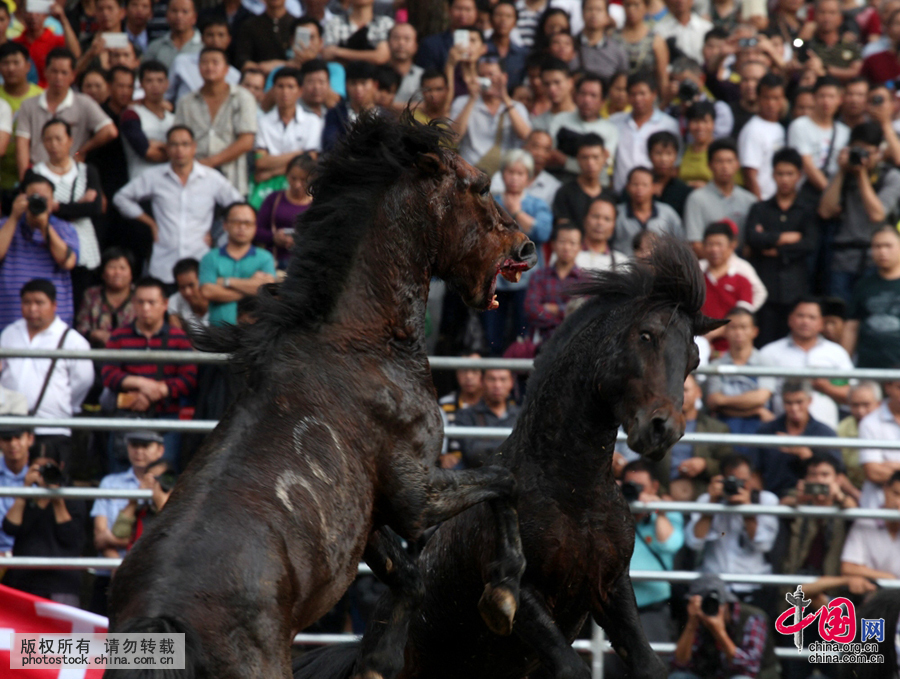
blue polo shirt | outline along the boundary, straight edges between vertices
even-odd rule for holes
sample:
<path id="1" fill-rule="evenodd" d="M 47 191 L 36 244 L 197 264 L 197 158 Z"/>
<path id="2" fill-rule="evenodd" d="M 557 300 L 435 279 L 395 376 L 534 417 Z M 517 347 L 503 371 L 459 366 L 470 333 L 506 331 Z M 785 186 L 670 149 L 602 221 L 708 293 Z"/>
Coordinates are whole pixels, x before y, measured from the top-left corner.
<path id="1" fill-rule="evenodd" d="M 268 251 L 252 246 L 244 256 L 238 260 L 233 259 L 226 250 L 226 245 L 207 253 L 201 260 L 199 274 L 199 284 L 215 284 L 218 278 L 235 278 L 244 279 L 252 277 L 257 271 L 275 275 L 275 264 L 273 256 Z M 237 302 L 218 303 L 210 301 L 209 310 L 209 321 L 211 325 L 237 324 Z"/>
<path id="2" fill-rule="evenodd" d="M 655 522 L 652 518 L 635 523 L 635 546 L 630 565 L 631 570 L 663 571 L 673 569 L 675 553 L 679 551 L 684 543 L 684 520 L 682 514 L 677 512 L 666 512 L 665 515 L 673 525 L 673 532 L 664 543 L 656 539 Z M 646 581 L 633 583 L 636 600 L 639 608 L 669 600 L 671 594 L 671 586 L 669 582 L 661 581 Z"/>
<path id="3" fill-rule="evenodd" d="M 20 288 L 33 278 L 49 279 L 57 290 L 57 314 L 68 325 L 74 325 L 73 291 L 70 272 L 58 266 L 49 251 L 48 246 L 41 233 L 27 226 L 24 215 L 18 223 L 6 255 L 0 262 L 0 329 L 21 318 Z M 65 243 L 78 255 L 79 247 L 77 231 L 67 222 L 50 215 L 49 223 Z M 0 226 L 6 222 L 5 218 L 0 220 Z"/>
<path id="4" fill-rule="evenodd" d="M 0 456 L 0 486 L 9 487 L 19 487 L 24 485 L 24 480 L 29 467 L 27 463 L 19 473 L 15 474 L 7 467 L 4 459 Z M 13 537 L 7 534 L 0 527 L 0 553 L 12 550 L 14 541 Z M 15 502 L 15 498 L 11 497 L 0 497 L 0 522 Z"/>

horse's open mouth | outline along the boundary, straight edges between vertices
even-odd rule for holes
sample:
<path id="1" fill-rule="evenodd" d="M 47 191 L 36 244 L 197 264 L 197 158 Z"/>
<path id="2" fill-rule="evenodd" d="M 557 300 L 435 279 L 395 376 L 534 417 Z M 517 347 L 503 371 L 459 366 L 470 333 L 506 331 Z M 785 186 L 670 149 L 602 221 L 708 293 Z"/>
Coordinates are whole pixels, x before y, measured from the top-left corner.
<path id="1" fill-rule="evenodd" d="M 525 262 L 518 262 L 508 258 L 502 264 L 498 265 L 497 270 L 492 278 L 488 296 L 491 300 L 486 310 L 494 310 L 500 307 L 496 297 L 497 275 L 502 275 L 504 279 L 512 283 L 516 283 L 521 280 L 522 272 L 529 268 L 529 264 Z"/>

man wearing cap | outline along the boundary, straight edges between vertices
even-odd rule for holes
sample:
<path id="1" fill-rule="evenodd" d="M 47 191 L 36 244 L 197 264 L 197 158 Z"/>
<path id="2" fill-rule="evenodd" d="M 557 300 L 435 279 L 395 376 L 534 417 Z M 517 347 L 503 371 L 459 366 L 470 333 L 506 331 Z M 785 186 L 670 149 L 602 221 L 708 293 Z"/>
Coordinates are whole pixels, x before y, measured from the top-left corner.
<path id="1" fill-rule="evenodd" d="M 28 471 L 29 450 L 34 440 L 30 429 L 10 427 L 2 427 L 0 431 L 0 451 L 3 455 L 0 459 L 0 487 L 16 487 L 23 486 L 25 477 Z M 0 415 L 12 415 L 23 416 L 27 415 L 27 403 L 22 395 L 0 387 Z M 0 527 L 0 556 L 11 554 L 14 542 L 13 537 L 7 534 Z M 0 497 L 0 516 L 5 516 L 16 499 L 12 497 Z"/>
<path id="2" fill-rule="evenodd" d="M 164 451 L 163 438 L 159 433 L 151 431 L 131 431 L 124 435 L 130 467 L 127 471 L 109 474 L 101 480 L 99 489 L 120 489 L 135 490 L 142 487 L 142 479 L 148 468 L 163 456 Z M 118 538 L 113 535 L 112 528 L 120 511 L 128 505 L 128 499 L 118 499 L 100 498 L 95 501 L 91 513 L 94 525 L 94 545 L 100 556 L 116 558 L 123 557 L 129 542 L 129 538 Z M 101 615 L 107 615 L 107 590 L 110 580 L 110 571 L 98 570 L 90 610 Z"/>
<path id="3" fill-rule="evenodd" d="M 8 358 L 3 361 L 0 383 L 5 387 L 22 393 L 27 399 L 29 413 L 40 419 L 70 418 L 81 410 L 81 405 L 94 381 L 94 367 L 90 360 L 31 358 Z M 86 339 L 64 322 L 57 314 L 57 290 L 53 283 L 46 279 L 39 278 L 28 281 L 20 290 L 21 317 L 4 329 L 0 336 L 0 347 L 5 349 L 88 350 L 90 346 Z M 37 447 L 36 454 L 54 459 L 65 469 L 70 469 L 73 455 L 71 429 L 63 427 L 38 427 L 35 431 Z"/>
<path id="4" fill-rule="evenodd" d="M 766 614 L 760 609 L 738 601 L 717 575 L 706 574 L 691 582 L 688 594 L 687 622 L 678 640 L 672 664 L 675 671 L 669 675 L 669 679 L 693 679 L 712 677 L 756 677 L 765 678 L 778 676 L 778 665 L 772 640 L 767 631 L 769 623 Z"/>

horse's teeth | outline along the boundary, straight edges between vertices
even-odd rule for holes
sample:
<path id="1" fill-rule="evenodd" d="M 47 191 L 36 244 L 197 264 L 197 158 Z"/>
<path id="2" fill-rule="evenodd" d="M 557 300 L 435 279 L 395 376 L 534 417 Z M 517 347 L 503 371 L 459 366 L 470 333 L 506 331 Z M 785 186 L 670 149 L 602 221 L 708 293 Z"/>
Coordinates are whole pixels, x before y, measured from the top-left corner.
<path id="1" fill-rule="evenodd" d="M 517 270 L 514 275 L 515 279 L 515 282 L 519 282 L 521 278 L 522 274 L 521 271 Z"/>
<path id="2" fill-rule="evenodd" d="M 493 297 L 491 302 L 488 308 L 488 310 L 495 310 L 499 307 L 499 303 L 497 299 L 496 293 Z"/>

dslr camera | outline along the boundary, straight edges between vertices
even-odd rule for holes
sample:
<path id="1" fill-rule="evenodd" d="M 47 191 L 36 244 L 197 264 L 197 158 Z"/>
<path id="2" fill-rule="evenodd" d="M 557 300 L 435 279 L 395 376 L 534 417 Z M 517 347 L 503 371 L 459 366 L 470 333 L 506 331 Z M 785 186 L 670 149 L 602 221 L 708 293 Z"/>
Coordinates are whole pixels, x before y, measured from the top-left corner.
<path id="1" fill-rule="evenodd" d="M 30 194 L 27 199 L 27 210 L 31 215 L 36 216 L 40 215 L 47 211 L 49 206 L 47 199 L 43 196 L 39 194 Z"/>
<path id="2" fill-rule="evenodd" d="M 745 480 L 732 476 L 728 476 L 723 479 L 723 501 L 727 503 L 730 498 L 739 494 L 745 485 Z M 759 490 L 752 490 L 750 494 L 752 503 L 759 503 Z"/>
<path id="3" fill-rule="evenodd" d="M 64 474 L 56 464 L 48 463 L 41 466 L 38 470 L 46 485 L 62 485 L 64 481 Z"/>
<path id="4" fill-rule="evenodd" d="M 680 83 L 677 93 L 678 98 L 680 99 L 682 103 L 691 103 L 701 92 L 699 87 L 693 80 L 686 78 Z"/>
<path id="5" fill-rule="evenodd" d="M 720 599 L 718 591 L 713 590 L 704 595 L 701 601 L 701 610 L 703 614 L 709 617 L 713 617 L 719 613 L 720 603 Z"/>
<path id="6" fill-rule="evenodd" d="M 868 150 L 857 147 L 851 147 L 848 156 L 848 165 L 852 167 L 858 167 L 862 165 L 864 161 L 868 159 L 870 154 Z"/>
<path id="7" fill-rule="evenodd" d="M 641 493 L 644 489 L 644 485 L 626 481 L 622 483 L 621 487 L 622 493 L 627 502 L 631 503 L 637 501 Z"/>
<path id="8" fill-rule="evenodd" d="M 805 486 L 805 494 L 812 496 L 828 496 L 831 490 L 827 484 L 817 483 L 807 483 Z"/>

